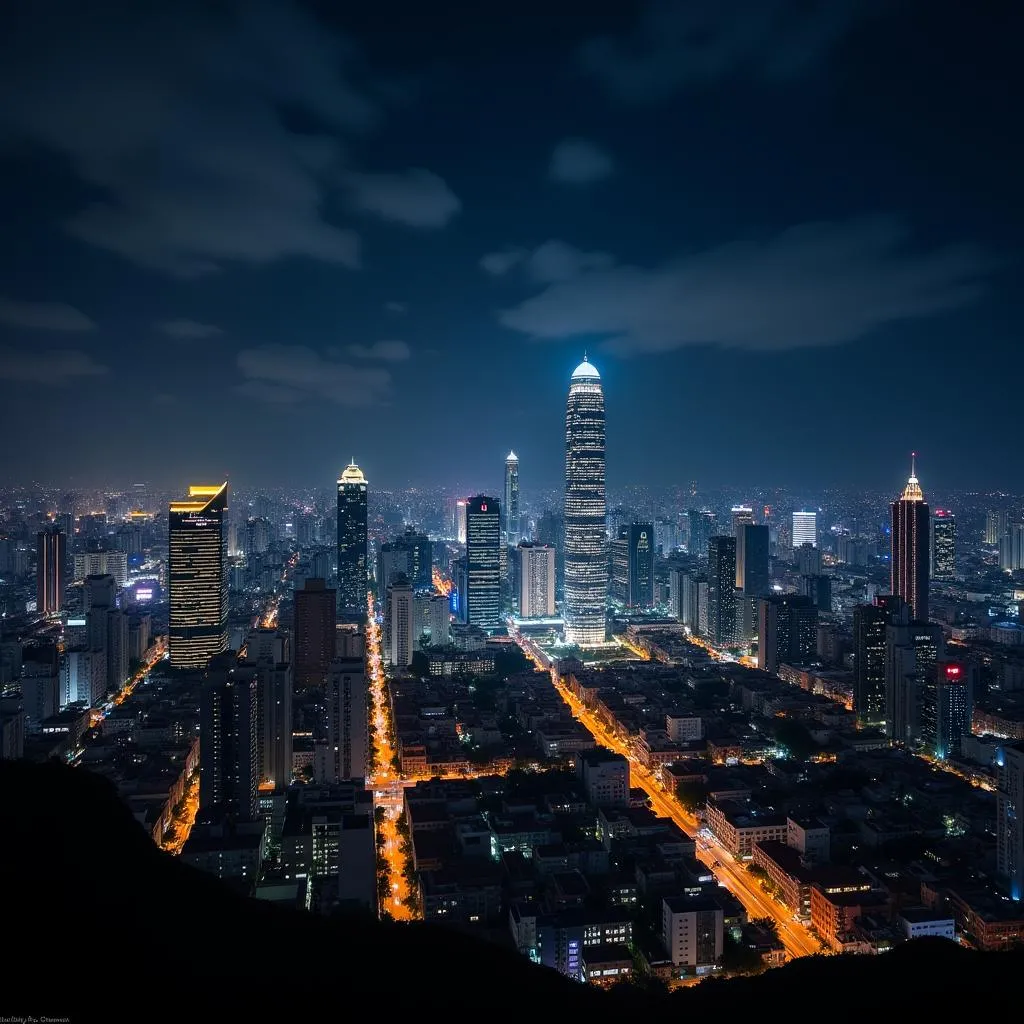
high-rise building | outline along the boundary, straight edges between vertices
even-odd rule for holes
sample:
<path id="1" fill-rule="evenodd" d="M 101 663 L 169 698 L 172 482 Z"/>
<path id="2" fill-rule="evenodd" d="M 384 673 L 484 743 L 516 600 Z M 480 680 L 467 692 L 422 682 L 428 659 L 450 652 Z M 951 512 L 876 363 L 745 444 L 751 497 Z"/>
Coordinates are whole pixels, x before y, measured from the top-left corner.
<path id="1" fill-rule="evenodd" d="M 712 510 L 689 510 L 687 514 L 689 529 L 688 551 L 691 555 L 703 558 L 707 556 L 709 539 L 717 532 L 717 516 Z"/>
<path id="2" fill-rule="evenodd" d="M 387 588 L 393 580 L 400 575 L 411 581 L 413 577 L 413 552 L 411 548 L 396 540 L 382 544 L 379 549 L 376 561 L 377 569 L 377 592 L 379 597 L 383 599 Z"/>
<path id="3" fill-rule="evenodd" d="M 647 609 L 654 605 L 654 531 L 652 523 L 632 523 L 628 529 L 627 535 L 628 545 L 628 580 L 627 603 L 630 608 Z"/>
<path id="4" fill-rule="evenodd" d="M 520 617 L 525 618 L 551 617 L 555 615 L 556 606 L 555 597 L 555 550 L 553 546 L 520 541 L 517 548 L 519 563 L 519 599 Z"/>
<path id="5" fill-rule="evenodd" d="M 1000 569 L 1009 572 L 1013 572 L 1024 568 L 1024 523 L 1010 522 L 998 543 Z"/>
<path id="6" fill-rule="evenodd" d="M 400 669 L 408 667 L 411 662 L 421 630 L 416 620 L 413 596 L 414 592 L 410 581 L 402 573 L 395 577 L 386 589 L 384 634 L 385 648 L 385 656 L 389 664 Z"/>
<path id="7" fill-rule="evenodd" d="M 1000 748 L 997 758 L 997 815 L 996 828 L 997 850 L 997 871 L 1005 885 L 1012 900 L 1019 902 L 1024 898 L 1024 743 L 1012 743 Z"/>
<path id="8" fill-rule="evenodd" d="M 200 719 L 200 771 L 199 802 L 201 808 L 220 806 L 236 814 L 243 820 L 253 819 L 256 815 L 259 775 L 258 752 L 258 720 L 259 686 L 257 676 L 251 669 L 237 664 L 234 652 L 225 652 L 212 658 L 201 696 Z"/>
<path id="9" fill-rule="evenodd" d="M 709 539 L 708 554 L 708 637 L 714 644 L 732 644 L 736 638 L 736 610 L 737 606 L 735 585 L 736 537 L 716 536 Z"/>
<path id="10" fill-rule="evenodd" d="M 174 668 L 203 668 L 210 658 L 225 651 L 228 643 L 228 574 L 226 570 L 226 523 L 228 488 L 227 482 L 218 486 L 190 486 L 188 500 L 170 502 L 169 512 L 169 622 L 168 633 L 170 661 Z"/>
<path id="11" fill-rule="evenodd" d="M 808 542 L 804 542 L 793 549 L 793 560 L 799 575 L 820 575 L 822 566 L 821 550 Z"/>
<path id="12" fill-rule="evenodd" d="M 368 690 L 364 658 L 337 658 L 329 668 L 326 701 L 327 720 L 326 733 L 329 760 L 328 775 L 331 782 L 365 778 L 368 760 L 368 719 L 367 696 Z"/>
<path id="13" fill-rule="evenodd" d="M 467 534 L 466 547 L 467 575 L 465 621 L 487 630 L 494 629 L 500 624 L 501 610 L 501 519 L 499 501 L 484 495 L 477 495 L 467 500 Z"/>
<path id="14" fill-rule="evenodd" d="M 534 540 L 539 543 L 549 545 L 555 549 L 555 572 L 556 600 L 563 594 L 564 580 L 564 545 L 565 537 L 564 516 L 562 512 L 547 510 L 537 520 Z"/>
<path id="15" fill-rule="evenodd" d="M 246 645 L 246 667 L 254 671 L 258 687 L 257 738 L 257 764 L 260 783 L 272 784 L 275 789 L 282 789 L 290 785 L 292 773 L 293 740 L 292 717 L 294 690 L 291 645 L 286 634 L 271 628 L 263 628 L 252 633 Z M 320 591 L 332 598 L 331 613 L 335 612 L 333 591 Z M 318 686 L 324 686 L 322 677 Z"/>
<path id="16" fill-rule="evenodd" d="M 886 630 L 885 668 L 886 674 L 886 734 L 896 743 L 909 746 L 917 744 L 921 740 L 922 708 L 924 691 L 937 662 L 944 657 L 944 637 L 940 626 L 908 619 L 911 613 L 910 606 L 903 601 L 895 611 Z"/>
<path id="17" fill-rule="evenodd" d="M 809 597 L 787 594 L 762 597 L 759 602 L 758 649 L 759 667 L 773 675 L 777 674 L 781 664 L 808 664 L 816 657 L 818 611 Z"/>
<path id="18" fill-rule="evenodd" d="M 954 513 L 948 510 L 936 509 L 931 518 L 930 549 L 930 577 L 939 580 L 949 580 L 955 577 L 956 565 L 955 561 L 956 541 L 956 521 Z"/>
<path id="19" fill-rule="evenodd" d="M 997 546 L 1007 530 L 1009 519 L 1007 510 L 992 510 L 987 512 L 985 524 L 985 543 L 990 546 Z"/>
<path id="20" fill-rule="evenodd" d="M 421 638 L 433 647 L 446 647 L 450 641 L 450 630 L 451 616 L 448 595 L 437 593 L 426 594 L 420 593 L 414 596 L 415 631 L 416 649 L 421 647 Z"/>
<path id="21" fill-rule="evenodd" d="M 794 548 L 798 548 L 801 544 L 808 543 L 814 547 L 818 546 L 817 512 L 812 510 L 801 510 L 792 512 L 792 536 L 791 543 Z"/>
<path id="22" fill-rule="evenodd" d="M 339 612 L 345 617 L 360 618 L 366 615 L 368 584 L 367 518 L 367 479 L 353 460 L 342 472 L 337 482 L 337 563 Z"/>
<path id="23" fill-rule="evenodd" d="M 929 508 L 924 499 L 922 490 L 916 475 L 916 453 L 912 457 L 912 471 L 901 498 L 891 503 L 891 591 L 901 597 L 910 605 L 912 619 L 921 622 L 928 622 L 929 551 L 928 547 L 929 529 Z"/>
<path id="24" fill-rule="evenodd" d="M 855 606 L 853 614 L 854 673 L 854 711 L 862 725 L 881 725 L 886 719 L 886 628 L 901 612 L 904 601 L 893 595 L 880 595 L 870 604 Z"/>
<path id="25" fill-rule="evenodd" d="M 465 545 L 467 537 L 467 502 L 464 498 L 456 500 L 455 515 L 455 533 L 457 542 Z"/>
<path id="26" fill-rule="evenodd" d="M 66 567 L 66 536 L 60 529 L 52 527 L 37 533 L 37 601 L 36 610 L 39 615 L 49 615 L 58 613 L 63 609 Z"/>
<path id="27" fill-rule="evenodd" d="M 506 547 L 515 547 L 520 539 L 519 472 L 519 461 L 514 451 L 510 451 L 505 461 L 504 492 L 503 521 L 502 535 L 503 543 Z"/>
<path id="28" fill-rule="evenodd" d="M 618 533 L 608 543 L 609 580 L 608 593 L 611 600 L 625 606 L 628 602 L 629 580 L 629 541 L 627 528 L 623 526 L 618 528 Z"/>
<path id="29" fill-rule="evenodd" d="M 737 505 L 732 507 L 731 511 L 732 529 L 732 535 L 738 539 L 742 527 L 746 525 L 750 525 L 754 523 L 753 510 L 751 507 L 743 505 Z"/>
<path id="30" fill-rule="evenodd" d="M 921 741 L 927 752 L 939 761 L 960 755 L 962 738 L 971 734 L 974 692 L 974 674 L 971 670 L 974 666 L 962 662 L 938 660 L 924 679 L 920 700 Z"/>
<path id="31" fill-rule="evenodd" d="M 819 574 L 802 576 L 800 582 L 800 593 L 810 598 L 820 613 L 830 614 L 832 610 L 832 577 Z"/>
<path id="32" fill-rule="evenodd" d="M 606 638 L 606 609 L 608 589 L 608 568 L 605 550 L 607 511 L 605 481 L 606 426 L 603 390 L 598 370 L 585 359 L 572 373 L 567 402 L 566 425 L 565 541 L 565 588 L 564 601 L 565 637 L 568 642 L 586 646 L 604 642 Z"/>
<path id="33" fill-rule="evenodd" d="M 770 587 L 769 556 L 769 526 L 744 523 L 739 526 L 736 535 L 736 568 L 735 587 L 748 596 L 759 597 L 769 592 Z"/>
<path id="34" fill-rule="evenodd" d="M 73 577 L 75 582 L 82 582 L 87 576 L 111 574 L 120 588 L 126 586 L 128 581 L 128 565 L 126 552 L 119 550 L 89 550 L 82 552 L 76 552 L 73 557 Z"/>
<path id="35" fill-rule="evenodd" d="M 336 590 L 327 587 L 324 578 L 306 578 L 303 590 L 296 590 L 294 594 L 294 682 L 296 689 L 300 692 L 313 688 L 322 688 L 325 682 L 328 669 L 336 654 L 337 597 Z"/>

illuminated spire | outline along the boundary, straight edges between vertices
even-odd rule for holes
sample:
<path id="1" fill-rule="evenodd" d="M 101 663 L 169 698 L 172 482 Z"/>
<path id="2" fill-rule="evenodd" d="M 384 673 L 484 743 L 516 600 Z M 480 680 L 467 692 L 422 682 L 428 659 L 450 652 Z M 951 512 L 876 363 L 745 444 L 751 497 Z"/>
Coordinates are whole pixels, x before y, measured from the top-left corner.
<path id="1" fill-rule="evenodd" d="M 911 474 L 902 495 L 902 500 L 907 501 L 924 501 L 923 491 L 916 476 L 916 452 L 912 452 L 912 461 Z"/>
<path id="2" fill-rule="evenodd" d="M 366 484 L 366 479 L 360 468 L 356 465 L 354 457 L 348 466 L 342 471 L 338 484 Z"/>
<path id="3" fill-rule="evenodd" d="M 600 380 L 600 375 L 596 368 L 588 360 L 586 352 L 585 352 L 583 361 L 575 370 L 572 375 L 572 380 L 588 379 L 593 380 Z"/>

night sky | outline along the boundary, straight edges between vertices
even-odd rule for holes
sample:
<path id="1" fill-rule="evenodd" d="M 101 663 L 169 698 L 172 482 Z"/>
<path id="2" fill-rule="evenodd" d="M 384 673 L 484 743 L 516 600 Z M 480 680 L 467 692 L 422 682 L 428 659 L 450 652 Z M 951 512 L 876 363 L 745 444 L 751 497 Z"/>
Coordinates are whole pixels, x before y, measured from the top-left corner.
<path id="1" fill-rule="evenodd" d="M 64 485 L 230 478 L 243 484 L 329 484 L 353 455 L 375 485 L 495 486 L 509 447 L 520 455 L 524 488 L 560 481 L 567 379 L 586 349 L 603 374 L 608 412 L 609 484 L 901 485 L 913 447 L 924 486 L 1020 488 L 1021 272 L 1021 5 L 1013 0 L 679 0 L 660 3 L 334 3 L 32 0 L 6 10 L 0 38 L 0 408 L 6 480 Z"/>

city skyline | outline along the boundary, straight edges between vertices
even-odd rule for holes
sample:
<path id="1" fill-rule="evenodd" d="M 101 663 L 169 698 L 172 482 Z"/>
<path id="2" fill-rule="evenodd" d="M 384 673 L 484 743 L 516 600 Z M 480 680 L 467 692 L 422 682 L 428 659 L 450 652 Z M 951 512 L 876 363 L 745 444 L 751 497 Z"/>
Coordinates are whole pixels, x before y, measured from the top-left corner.
<path id="1" fill-rule="evenodd" d="M 686 481 L 885 488 L 903 452 L 921 450 L 932 489 L 1010 487 L 1014 375 L 991 372 L 1012 358 L 1023 318 L 1015 280 L 1021 222 L 1010 132 L 1021 71 L 1013 60 L 1008 2 L 979 11 L 954 1 L 812 6 L 672 0 L 551 19 L 549 7 L 525 3 L 512 15 L 465 11 L 453 31 L 401 4 L 342 13 L 299 0 L 224 5 L 217 16 L 196 0 L 169 7 L 109 0 L 110 19 L 87 19 L 68 1 L 23 6 L 0 44 L 0 86 L 13 98 L 1 118 L 12 144 L 0 156 L 1 203 L 12 243 L 0 250 L 0 423 L 25 437 L 5 461 L 6 477 L 75 487 L 122 473 L 171 489 L 195 477 L 259 486 L 333 480 L 352 451 L 380 488 L 434 484 L 435 465 L 409 459 L 402 440 L 426 430 L 460 437 L 453 479 L 500 496 L 500 459 L 511 447 L 522 459 L 523 487 L 554 486 L 561 476 L 557 437 L 562 383 L 586 349 L 599 363 L 616 424 L 607 449 L 609 484 Z M 123 412 L 114 469 L 107 444 L 75 429 L 102 409 Z M 500 398 L 501 415 L 487 416 L 465 396 Z M 703 442 L 679 446 L 680 417 Z M 899 406 L 899 423 L 875 412 Z M 224 412 L 210 432 L 208 409 Z"/>

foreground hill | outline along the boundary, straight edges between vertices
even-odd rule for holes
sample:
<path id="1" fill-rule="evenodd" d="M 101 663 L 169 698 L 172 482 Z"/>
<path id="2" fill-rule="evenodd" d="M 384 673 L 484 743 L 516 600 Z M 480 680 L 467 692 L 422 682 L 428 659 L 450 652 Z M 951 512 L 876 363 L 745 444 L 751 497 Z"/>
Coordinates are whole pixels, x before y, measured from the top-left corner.
<path id="1" fill-rule="evenodd" d="M 155 1020 L 191 1018 L 204 1006 L 240 1019 L 245 1015 L 374 1012 L 385 1018 L 397 1009 L 451 1014 L 480 1013 L 501 1021 L 525 1014 L 540 1021 L 568 1015 L 675 1012 L 756 1013 L 799 999 L 802 1007 L 833 1022 L 882 1011 L 946 1012 L 953 997 L 973 996 L 988 1009 L 1017 1004 L 1016 983 L 1024 969 L 1024 954 L 981 955 L 939 940 L 910 943 L 883 957 L 808 958 L 754 978 L 709 982 L 667 996 L 626 987 L 607 994 L 572 983 L 501 948 L 435 926 L 386 924 L 369 917 L 325 919 L 246 898 L 155 848 L 105 779 L 61 766 L 0 761 L 0 865 L 5 891 L 8 942 L 0 984 L 0 1011 L 3 1015 L 68 1016 L 72 1019 Z"/>

